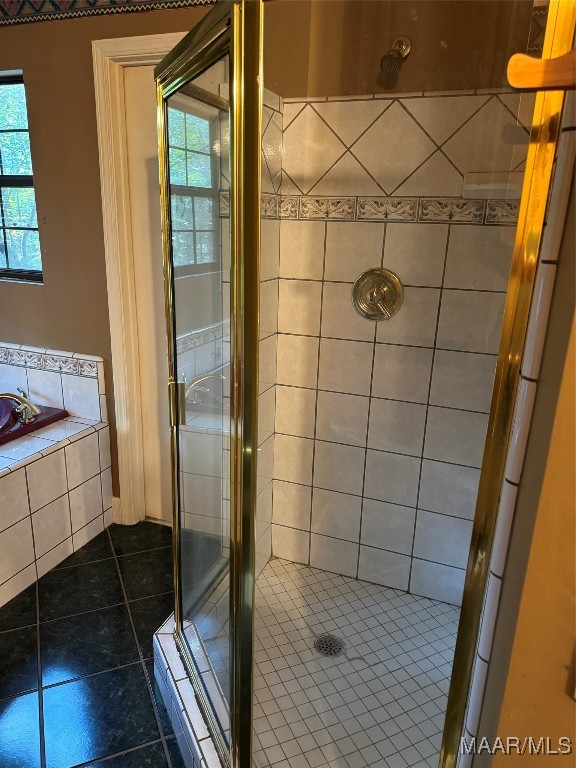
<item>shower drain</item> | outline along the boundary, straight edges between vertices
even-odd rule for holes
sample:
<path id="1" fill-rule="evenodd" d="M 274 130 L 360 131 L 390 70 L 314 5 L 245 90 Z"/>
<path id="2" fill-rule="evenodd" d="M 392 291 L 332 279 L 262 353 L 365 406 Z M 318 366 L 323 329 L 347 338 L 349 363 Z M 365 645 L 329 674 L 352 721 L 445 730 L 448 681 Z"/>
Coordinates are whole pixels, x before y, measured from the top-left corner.
<path id="1" fill-rule="evenodd" d="M 315 649 L 322 655 L 326 657 L 336 657 L 341 655 L 345 652 L 346 646 L 343 640 L 342 640 L 336 636 L 329 634 L 325 634 L 318 636 L 314 642 Z"/>

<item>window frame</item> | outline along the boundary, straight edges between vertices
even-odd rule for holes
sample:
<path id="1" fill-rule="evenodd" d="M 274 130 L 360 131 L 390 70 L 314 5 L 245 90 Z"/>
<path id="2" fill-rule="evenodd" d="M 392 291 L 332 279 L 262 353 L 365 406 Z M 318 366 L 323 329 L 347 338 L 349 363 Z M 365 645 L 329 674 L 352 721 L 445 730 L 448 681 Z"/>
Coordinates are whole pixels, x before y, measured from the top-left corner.
<path id="1" fill-rule="evenodd" d="M 205 274 L 209 274 L 221 271 L 222 266 L 220 213 L 219 204 L 219 190 L 220 164 L 211 149 L 208 153 L 195 153 L 209 156 L 211 178 L 212 182 L 211 187 L 200 187 L 188 185 L 181 185 L 169 183 L 170 196 L 174 194 L 191 198 L 202 197 L 212 200 L 212 207 L 214 223 L 214 230 L 191 230 L 195 234 L 199 231 L 212 231 L 214 236 L 214 254 L 216 258 L 209 262 L 173 265 L 175 279 Z M 172 99 L 176 102 L 176 108 L 183 112 L 207 121 L 209 130 L 210 147 L 214 146 L 214 140 L 219 139 L 218 120 L 218 113 L 215 115 L 202 113 L 203 104 L 195 102 L 194 109 L 188 100 Z M 173 239 L 174 231 L 189 231 L 172 229 L 171 236 L 171 246 L 173 250 Z M 168 139 L 168 157 L 171 146 Z M 206 105 L 210 108 L 215 109 L 212 105 Z M 188 148 L 184 148 L 187 153 Z"/>
<path id="2" fill-rule="evenodd" d="M 43 283 L 43 269 L 36 270 L 20 269 L 9 266 L 8 255 L 8 248 L 6 236 L 6 231 L 12 227 L 5 227 L 3 196 L 0 193 L 0 236 L 3 241 L 7 267 L 0 266 L 0 280 L 7 280 L 38 283 Z M 0 173 L 0 189 L 7 188 L 31 188 L 35 191 L 33 174 L 27 175 L 9 175 Z M 8 75 L 0 73 L 0 85 L 24 84 L 23 74 L 12 74 Z M 26 133 L 30 135 L 29 128 L 10 131 L 0 128 L 0 133 Z M 18 227 L 17 229 L 39 232 L 39 226 L 35 227 Z"/>

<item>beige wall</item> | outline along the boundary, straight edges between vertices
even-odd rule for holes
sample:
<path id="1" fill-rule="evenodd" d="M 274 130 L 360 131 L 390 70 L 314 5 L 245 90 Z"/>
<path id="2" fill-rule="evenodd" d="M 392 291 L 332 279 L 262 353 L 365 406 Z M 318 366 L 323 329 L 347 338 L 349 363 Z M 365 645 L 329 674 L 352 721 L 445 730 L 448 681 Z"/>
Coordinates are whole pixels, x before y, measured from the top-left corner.
<path id="1" fill-rule="evenodd" d="M 23 69 L 28 102 L 30 133 L 44 273 L 44 286 L 0 282 L 0 340 L 97 355 L 105 359 L 108 393 L 112 392 L 109 325 L 107 301 L 91 45 L 91 40 L 190 30 L 206 12 L 204 8 L 122 14 L 73 20 L 44 22 L 0 29 L 0 70 Z M 110 418 L 113 422 L 113 401 L 110 396 L 108 404 Z"/>
<path id="2" fill-rule="evenodd" d="M 266 86 L 283 97 L 326 96 L 368 94 L 391 90 L 398 92 L 453 90 L 501 87 L 506 86 L 506 64 L 512 52 L 526 52 L 533 2 L 528 0 L 393 0 L 278 0 L 266 4 L 265 29 L 265 60 Z M 396 86 L 381 76 L 380 59 L 391 47 L 395 38 L 402 35 L 412 38 L 413 49 L 403 67 Z"/>
<path id="3" fill-rule="evenodd" d="M 488 736 L 551 737 L 568 736 L 575 740 L 576 704 L 573 698 L 575 685 L 574 662 L 574 627 L 576 622 L 575 551 L 575 345 L 574 298 L 576 237 L 575 197 L 573 185 L 562 245 L 533 419 L 519 494 L 481 723 L 479 733 Z M 520 763 L 527 768 L 547 765 L 574 766 L 574 755 L 549 757 L 524 755 Z M 518 756 L 496 755 L 491 764 L 488 756 L 475 760 L 478 766 L 512 766 L 519 762 Z"/>

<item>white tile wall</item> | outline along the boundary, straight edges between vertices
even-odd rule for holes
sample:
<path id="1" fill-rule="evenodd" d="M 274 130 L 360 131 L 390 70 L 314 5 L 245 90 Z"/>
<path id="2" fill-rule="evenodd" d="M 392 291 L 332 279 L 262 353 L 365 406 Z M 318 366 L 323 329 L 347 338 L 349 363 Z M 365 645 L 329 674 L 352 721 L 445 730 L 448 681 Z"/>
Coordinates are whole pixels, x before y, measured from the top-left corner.
<path id="1" fill-rule="evenodd" d="M 362 497 L 316 488 L 313 493 L 311 527 L 312 532 L 345 540 L 358 543 L 360 539 L 360 526 L 362 511 Z"/>
<path id="2" fill-rule="evenodd" d="M 282 190 L 289 195 L 330 195 L 328 203 L 322 197 L 292 198 L 280 221 L 276 429 L 273 551 L 297 550 L 299 562 L 306 562 L 306 549 L 323 567 L 446 600 L 460 601 L 485 437 L 502 316 L 515 231 L 505 201 L 491 209 L 481 201 L 443 201 L 461 196 L 464 172 L 487 170 L 505 174 L 519 164 L 529 137 L 497 95 L 486 93 L 402 99 L 290 102 L 285 105 Z M 406 287 L 403 307 L 391 320 L 375 324 L 360 317 L 350 304 L 353 281 L 367 268 L 383 265 L 396 273 Z M 369 197 L 385 195 L 438 198 L 412 206 L 411 199 L 399 200 L 399 209 L 368 202 Z M 346 542 L 331 554 L 324 543 Z M 394 151 L 394 135 L 402 144 L 402 153 Z M 269 302 L 263 313 L 271 329 Z M 267 244 L 270 240 L 271 223 L 265 222 Z M 352 551 L 355 546 L 357 566 L 354 575 Z M 311 150 L 321 140 L 322 152 Z"/>
<path id="3" fill-rule="evenodd" d="M 366 443 L 366 438 L 368 423 L 369 398 L 364 396 L 351 395 L 322 391 L 317 392 L 316 437 L 320 440 L 364 447 Z"/>

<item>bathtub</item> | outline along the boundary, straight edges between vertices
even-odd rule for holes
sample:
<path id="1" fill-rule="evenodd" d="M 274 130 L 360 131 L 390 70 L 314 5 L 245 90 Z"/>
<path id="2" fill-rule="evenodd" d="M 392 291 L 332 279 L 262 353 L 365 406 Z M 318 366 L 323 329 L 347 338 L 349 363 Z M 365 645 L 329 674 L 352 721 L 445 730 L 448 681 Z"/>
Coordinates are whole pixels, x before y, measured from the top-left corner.
<path id="1" fill-rule="evenodd" d="M 65 409 L 46 406 L 40 407 L 41 413 L 30 423 L 24 424 L 19 421 L 14 408 L 15 402 L 5 399 L 0 399 L 0 446 L 45 427 L 62 420 L 69 415 Z"/>

